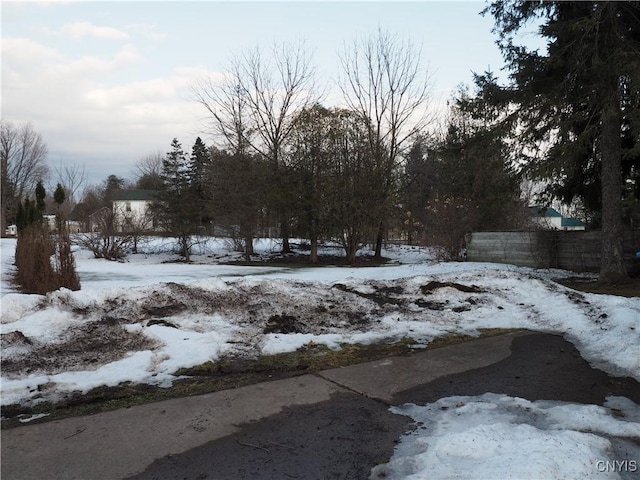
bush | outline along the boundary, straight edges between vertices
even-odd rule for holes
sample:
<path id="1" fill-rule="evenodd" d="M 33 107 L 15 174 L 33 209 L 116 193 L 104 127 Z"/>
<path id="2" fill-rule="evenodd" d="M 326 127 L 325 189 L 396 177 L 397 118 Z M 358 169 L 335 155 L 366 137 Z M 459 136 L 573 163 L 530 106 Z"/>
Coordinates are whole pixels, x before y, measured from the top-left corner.
<path id="1" fill-rule="evenodd" d="M 68 231 L 64 228 L 61 233 L 55 237 L 50 235 L 47 227 L 41 224 L 36 223 L 24 227 L 19 233 L 16 246 L 15 263 L 17 270 L 16 279 L 18 283 L 26 293 L 45 294 L 63 287 L 73 290 L 80 290 L 80 283 L 75 268 L 75 261 L 71 251 Z"/>
<path id="2" fill-rule="evenodd" d="M 97 224 L 97 232 L 82 234 L 76 237 L 75 243 L 82 247 L 87 249 L 93 253 L 95 258 L 103 258 L 109 260 L 124 260 L 129 250 L 135 245 L 132 236 L 124 234 L 118 234 L 115 219 L 113 212 L 109 210 L 105 210 L 95 220 Z"/>
<path id="3" fill-rule="evenodd" d="M 478 210 L 470 200 L 447 198 L 443 200 L 436 199 L 430 202 L 427 212 L 427 227 L 424 232 L 423 243 L 433 248 L 437 259 L 441 261 L 458 261 L 464 259 L 465 243 L 465 235 L 474 229 L 478 222 Z"/>
<path id="4" fill-rule="evenodd" d="M 85 248 L 93 253 L 95 258 L 101 258 L 114 261 L 120 261 L 125 259 L 129 250 L 132 248 L 133 243 L 131 237 L 116 235 L 113 233 L 98 232 L 92 233 L 82 234 L 76 237 L 75 243 L 83 248 Z"/>
<path id="5" fill-rule="evenodd" d="M 57 236 L 55 242 L 55 269 L 58 279 L 59 287 L 64 287 L 73 290 L 80 290 L 80 282 L 75 267 L 75 260 L 71 248 L 71 242 L 68 228 L 65 226 Z"/>

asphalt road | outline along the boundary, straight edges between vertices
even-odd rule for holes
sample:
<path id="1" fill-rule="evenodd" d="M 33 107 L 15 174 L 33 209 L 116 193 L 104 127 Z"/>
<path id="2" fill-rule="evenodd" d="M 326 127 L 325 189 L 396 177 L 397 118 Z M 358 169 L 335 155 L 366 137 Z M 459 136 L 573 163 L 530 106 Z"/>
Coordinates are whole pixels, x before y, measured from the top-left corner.
<path id="1" fill-rule="evenodd" d="M 179 454 L 165 456 L 153 462 L 144 472 L 129 478 L 138 480 L 199 479 L 231 480 L 242 479 L 366 479 L 373 465 L 387 462 L 392 454 L 394 445 L 401 435 L 414 427 L 408 418 L 389 413 L 388 406 L 406 403 L 424 404 L 451 395 L 479 395 L 487 392 L 502 393 L 534 401 L 541 399 L 600 404 L 610 395 L 623 395 L 640 404 L 640 383 L 630 378 L 614 378 L 589 366 L 572 344 L 555 335 L 532 333 L 509 337 L 508 352 L 489 364 L 481 359 L 489 347 L 499 352 L 501 347 L 486 343 L 476 344 L 480 350 L 466 354 L 463 348 L 449 350 L 440 360 L 426 357 L 419 366 L 400 365 L 396 372 L 384 370 L 392 363 L 376 362 L 346 370 L 323 372 L 322 377 L 338 384 L 342 388 L 331 393 L 329 399 L 317 403 L 287 406 L 281 412 L 241 426 L 237 431 Z M 477 369 L 468 357 L 455 372 L 439 376 L 439 372 L 446 372 L 449 364 L 466 355 L 478 355 Z M 396 388 L 405 380 L 413 385 L 405 390 Z M 402 375 L 414 378 L 401 379 Z"/>

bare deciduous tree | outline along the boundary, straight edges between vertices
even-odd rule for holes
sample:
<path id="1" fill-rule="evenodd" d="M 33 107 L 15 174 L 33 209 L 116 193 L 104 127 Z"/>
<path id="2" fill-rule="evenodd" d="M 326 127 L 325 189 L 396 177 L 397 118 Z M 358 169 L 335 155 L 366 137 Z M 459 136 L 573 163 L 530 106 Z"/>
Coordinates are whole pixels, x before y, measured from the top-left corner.
<path id="1" fill-rule="evenodd" d="M 78 192 L 81 192 L 84 188 L 87 181 L 87 174 L 84 166 L 80 166 L 77 164 L 70 164 L 59 162 L 59 165 L 54 165 L 54 169 L 56 178 L 55 183 L 60 183 L 66 192 L 67 200 L 72 204 L 74 204 L 78 197 Z"/>
<path id="2" fill-rule="evenodd" d="M 76 204 L 80 193 L 84 190 L 87 179 L 87 175 L 84 166 L 80 166 L 76 164 L 67 164 L 60 161 L 58 165 L 54 165 L 54 177 L 50 178 L 50 182 L 48 186 L 48 191 L 55 191 L 58 185 L 62 186 L 65 196 L 63 203 L 56 206 L 56 211 L 68 219 Z"/>
<path id="3" fill-rule="evenodd" d="M 7 215 L 12 213 L 17 201 L 33 191 L 38 181 L 47 176 L 48 168 L 46 164 L 47 148 L 40 134 L 36 132 L 30 123 L 26 123 L 20 126 L 16 126 L 12 122 L 0 121 L 0 153 L 2 184 L 2 204 L 1 227 L 3 233 L 6 227 Z"/>
<path id="4" fill-rule="evenodd" d="M 201 81 L 193 90 L 196 99 L 207 111 L 211 118 L 212 134 L 222 139 L 222 146 L 237 155 L 243 156 L 249 153 L 252 142 L 253 130 L 248 127 L 250 123 L 247 103 L 243 89 L 238 80 L 239 72 L 235 69 L 231 72 L 227 73 L 220 82 L 215 82 L 210 78 Z"/>
<path id="5" fill-rule="evenodd" d="M 375 34 L 345 47 L 341 57 L 343 76 L 340 87 L 348 106 L 369 122 L 369 137 L 370 149 L 374 157 L 374 170 L 372 174 L 380 183 L 376 197 L 371 203 L 380 219 L 380 225 L 376 241 L 375 257 L 380 257 L 384 230 L 384 218 L 395 187 L 394 172 L 400 160 L 402 151 L 410 145 L 410 140 L 422 131 L 433 119 L 427 109 L 430 91 L 429 73 L 421 64 L 421 52 L 408 41 L 403 41 L 380 29 Z"/>
<path id="6" fill-rule="evenodd" d="M 196 99 L 212 115 L 214 131 L 223 137 L 228 148 L 236 154 L 245 155 L 247 148 L 265 158 L 271 166 L 272 183 L 267 200 L 273 209 L 280 217 L 283 252 L 289 252 L 287 198 L 285 162 L 283 150 L 292 128 L 293 119 L 297 111 L 310 105 L 316 100 L 315 71 L 303 43 L 292 45 L 273 45 L 270 58 L 258 47 L 247 51 L 233 59 L 227 77 L 219 84 L 210 80 L 202 83 L 194 88 Z"/>
<path id="7" fill-rule="evenodd" d="M 136 179 L 136 188 L 142 189 L 153 190 L 160 189 L 162 183 L 161 176 L 163 161 L 165 154 L 161 150 L 147 155 L 136 162 L 133 174 Z"/>

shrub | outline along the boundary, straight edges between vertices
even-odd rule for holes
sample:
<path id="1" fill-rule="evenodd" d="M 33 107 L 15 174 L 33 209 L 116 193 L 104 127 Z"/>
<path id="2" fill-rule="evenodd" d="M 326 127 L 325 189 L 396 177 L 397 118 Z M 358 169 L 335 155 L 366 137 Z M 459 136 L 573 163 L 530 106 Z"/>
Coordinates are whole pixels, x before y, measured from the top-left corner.
<path id="1" fill-rule="evenodd" d="M 59 287 L 64 287 L 73 290 L 80 290 L 80 283 L 75 266 L 75 260 L 71 248 L 71 242 L 68 229 L 64 227 L 56 238 L 55 243 L 56 250 L 55 255 L 55 270 L 58 278 Z"/>
<path id="2" fill-rule="evenodd" d="M 106 209 L 99 215 L 95 219 L 97 231 L 94 233 L 87 233 L 79 235 L 74 242 L 78 245 L 89 250 L 93 253 L 95 258 L 103 258 L 109 260 L 122 260 L 126 258 L 127 253 L 134 245 L 133 239 L 129 234 L 118 234 L 115 220 L 115 216 L 111 210 Z"/>
<path id="3" fill-rule="evenodd" d="M 69 235 L 65 228 L 58 236 L 50 236 L 47 226 L 37 223 L 26 226 L 19 232 L 16 246 L 15 263 L 17 270 L 16 279 L 18 283 L 26 293 L 45 294 L 63 287 L 73 290 L 80 290 L 80 283 L 75 268 L 75 262 L 70 246 Z"/>

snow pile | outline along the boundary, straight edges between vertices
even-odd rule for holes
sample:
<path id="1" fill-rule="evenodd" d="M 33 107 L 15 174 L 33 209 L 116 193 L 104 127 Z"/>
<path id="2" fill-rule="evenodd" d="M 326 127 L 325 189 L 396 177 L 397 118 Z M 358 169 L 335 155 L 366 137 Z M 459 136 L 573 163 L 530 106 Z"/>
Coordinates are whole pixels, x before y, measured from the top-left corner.
<path id="1" fill-rule="evenodd" d="M 609 397 L 604 407 L 545 401 L 531 402 L 523 399 L 490 393 L 475 397 L 448 397 L 424 406 L 410 404 L 390 409 L 395 413 L 412 417 L 417 423 L 419 429 L 403 436 L 390 461 L 373 469 L 371 479 L 540 479 L 593 479 L 631 477 L 640 472 L 640 446 L 636 443 L 640 438 L 640 407 L 624 397 Z"/>
<path id="2" fill-rule="evenodd" d="M 640 299 L 578 293 L 551 280 L 568 272 L 526 269 L 507 265 L 472 263 L 433 263 L 425 250 L 398 246 L 384 254 L 395 259 L 395 264 L 368 268 L 334 267 L 316 268 L 218 265 L 215 258 L 223 256 L 223 246 L 198 258 L 199 264 L 166 263 L 176 255 L 165 253 L 132 256 L 127 264 L 94 259 L 84 251 L 75 252 L 83 289 L 78 292 L 61 289 L 44 296 L 19 294 L 6 289 L 9 260 L 5 257 L 12 246 L 2 239 L 3 293 L 1 304 L 2 375 L 0 387 L 3 405 L 62 399 L 74 392 L 85 392 L 97 386 L 133 382 L 170 386 L 178 370 L 229 356 L 246 357 L 292 351 L 311 342 L 337 349 L 343 344 L 396 340 L 407 336 L 424 345 L 444 334 L 477 335 L 480 328 L 521 328 L 565 335 L 591 364 L 611 373 L 640 379 Z M 261 247 L 267 253 L 269 244 Z"/>

